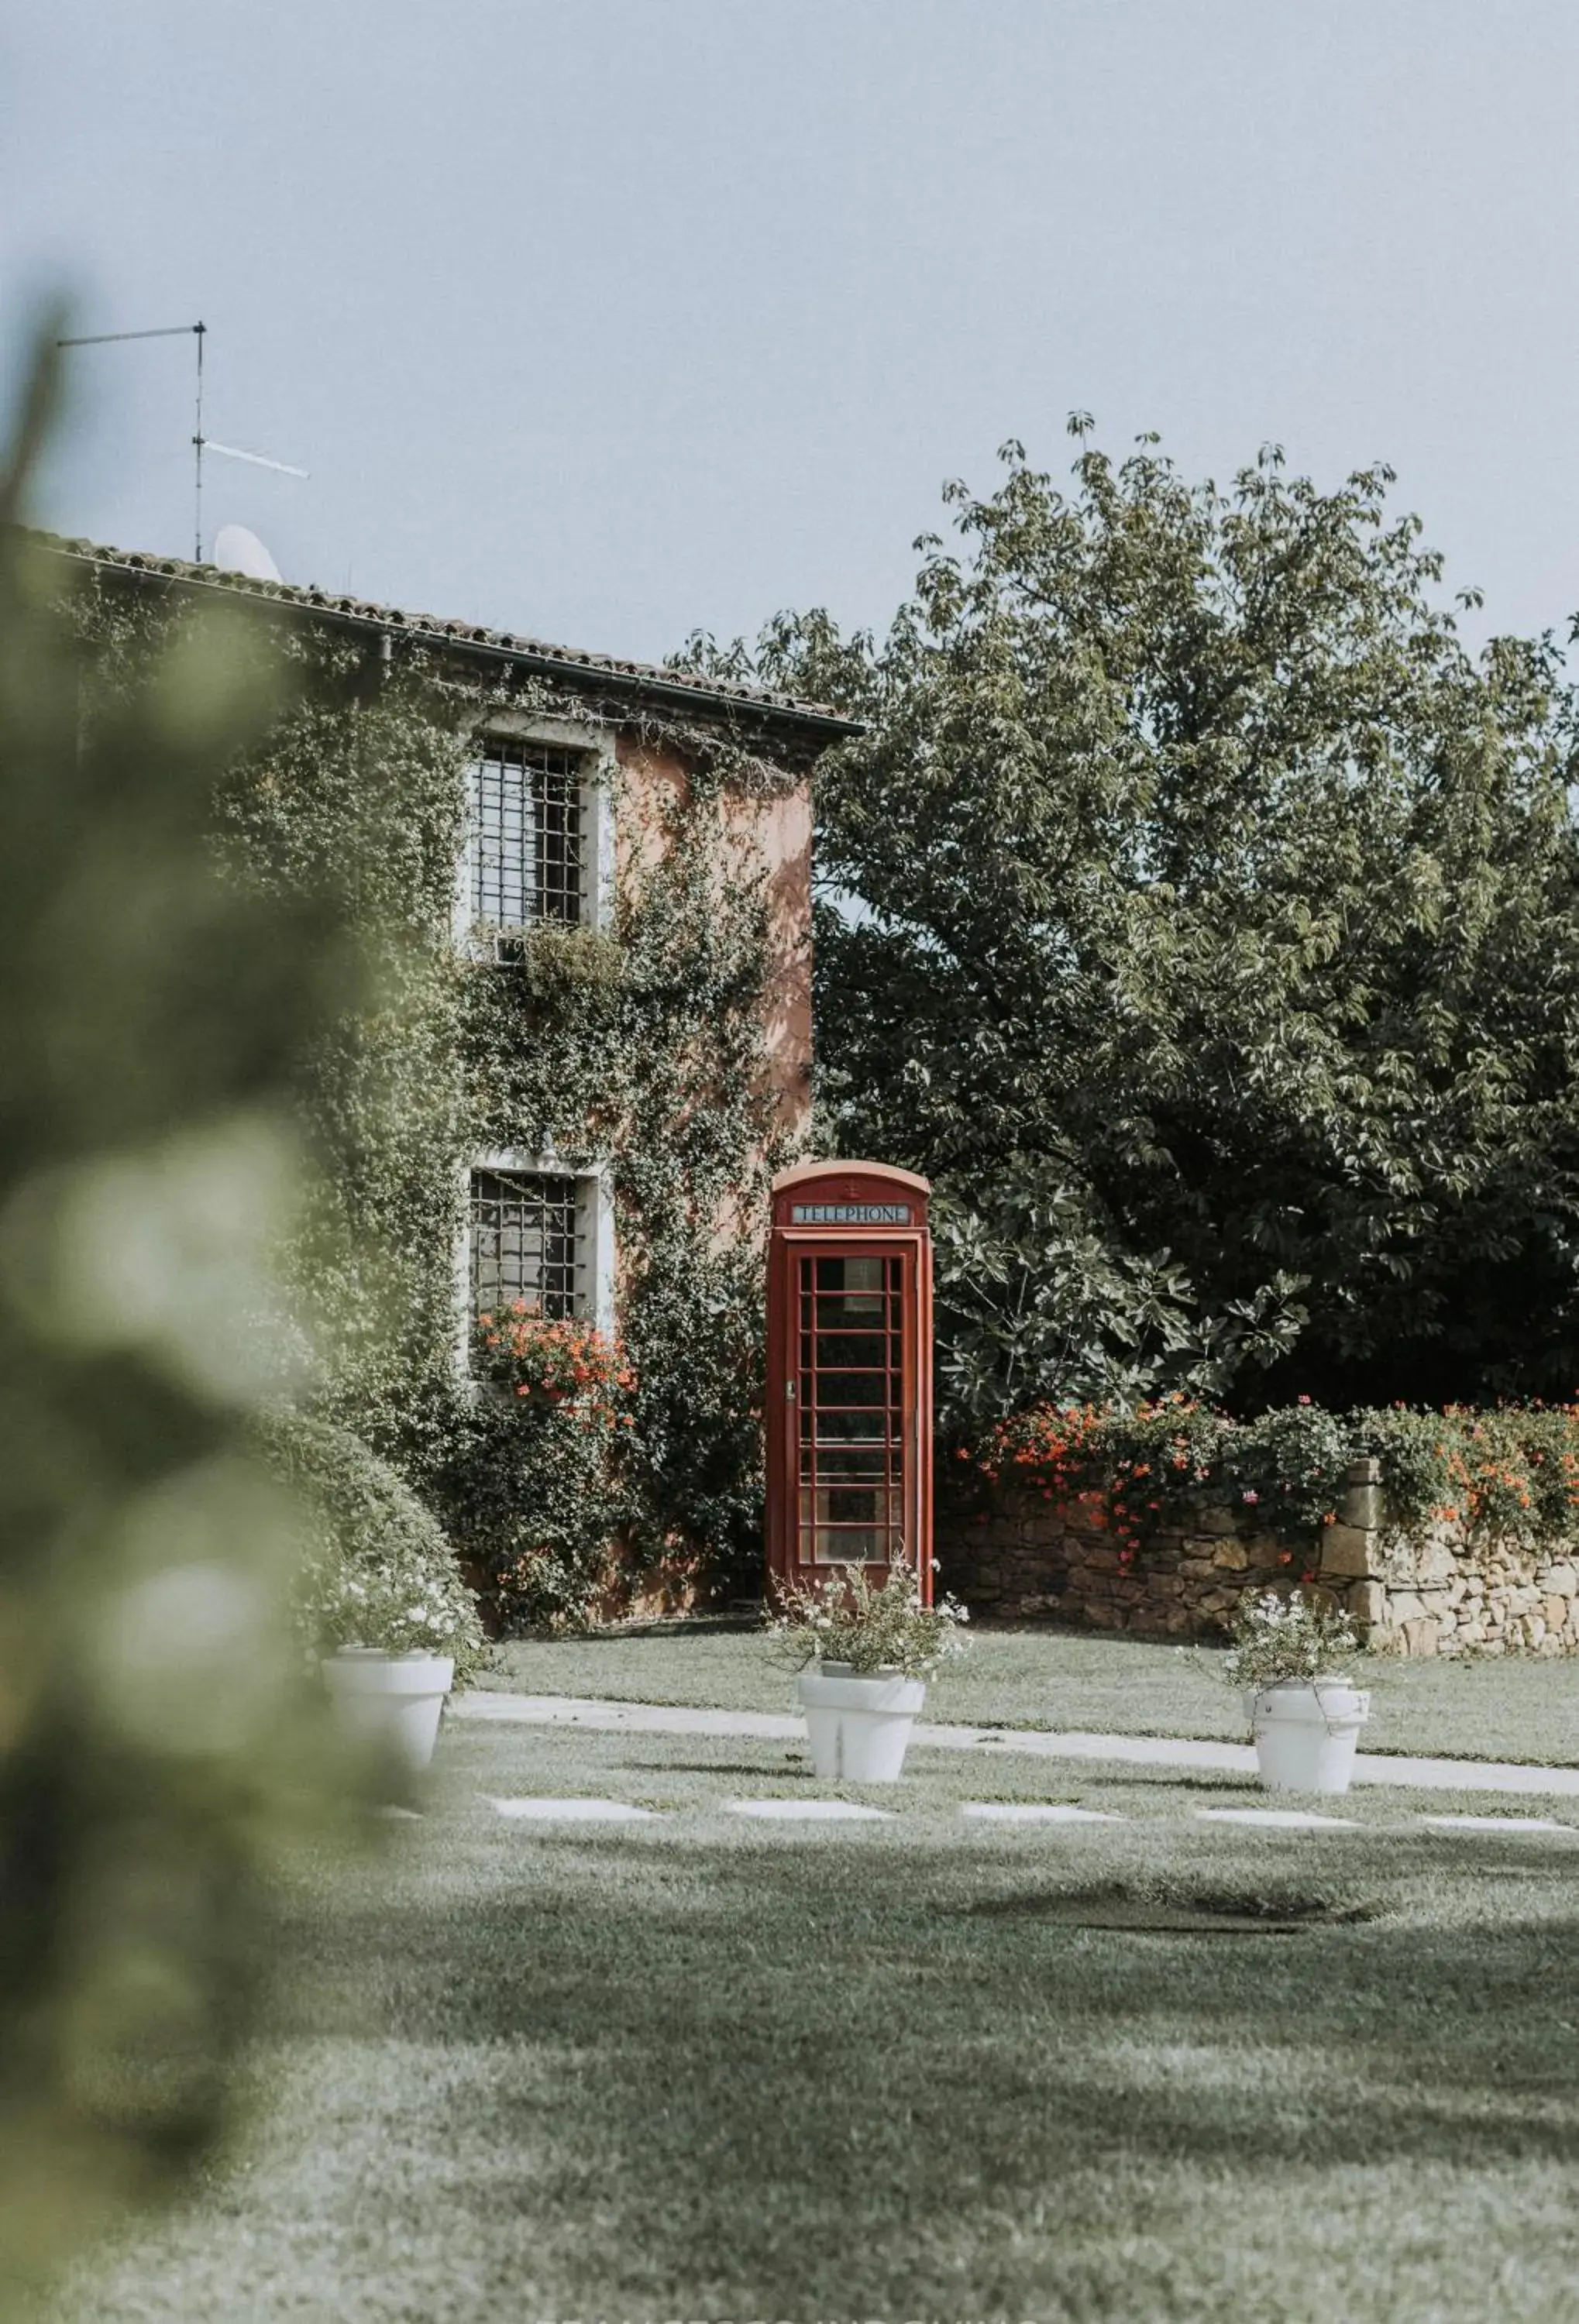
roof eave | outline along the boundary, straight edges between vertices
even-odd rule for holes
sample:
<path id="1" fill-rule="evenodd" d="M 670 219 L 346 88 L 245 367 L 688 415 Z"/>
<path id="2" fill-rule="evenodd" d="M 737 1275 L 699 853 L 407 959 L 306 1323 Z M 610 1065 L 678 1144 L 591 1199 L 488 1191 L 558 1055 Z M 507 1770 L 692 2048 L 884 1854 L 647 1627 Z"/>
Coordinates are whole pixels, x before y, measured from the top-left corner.
<path id="1" fill-rule="evenodd" d="M 88 546 L 35 536 L 49 554 L 146 586 L 219 595 L 367 634 L 407 639 L 429 650 L 510 667 L 578 687 L 690 707 L 821 741 L 825 747 L 864 733 L 862 724 L 811 705 L 782 704 L 652 672 L 634 670 L 554 650 L 541 644 L 468 637 L 441 625 L 371 608 L 354 608 L 288 586 L 277 594 L 266 586 L 239 586 L 217 572 L 167 570 L 159 563 L 134 563 L 125 556 L 102 555 Z"/>

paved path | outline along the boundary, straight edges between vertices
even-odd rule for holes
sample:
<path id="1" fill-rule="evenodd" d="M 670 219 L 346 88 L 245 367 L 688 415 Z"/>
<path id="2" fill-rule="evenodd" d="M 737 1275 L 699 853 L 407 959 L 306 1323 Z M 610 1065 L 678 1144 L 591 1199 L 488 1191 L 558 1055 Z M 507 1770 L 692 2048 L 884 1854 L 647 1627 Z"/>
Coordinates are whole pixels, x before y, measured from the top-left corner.
<path id="1" fill-rule="evenodd" d="M 804 1741 L 806 1727 L 799 1716 L 472 1690 L 451 1698 L 450 1715 L 464 1720 L 547 1726 L 574 1726 L 595 1730 Z M 1187 1738 L 1033 1731 L 918 1723 L 912 1738 L 918 1746 L 977 1752 L 983 1757 L 1030 1757 L 1255 1774 L 1255 1752 L 1248 1746 Z M 1355 1760 L 1354 1783 L 1417 1788 L 1579 1797 L 1579 1766 L 1547 1767 L 1464 1759 L 1408 1757 L 1361 1753 Z"/>

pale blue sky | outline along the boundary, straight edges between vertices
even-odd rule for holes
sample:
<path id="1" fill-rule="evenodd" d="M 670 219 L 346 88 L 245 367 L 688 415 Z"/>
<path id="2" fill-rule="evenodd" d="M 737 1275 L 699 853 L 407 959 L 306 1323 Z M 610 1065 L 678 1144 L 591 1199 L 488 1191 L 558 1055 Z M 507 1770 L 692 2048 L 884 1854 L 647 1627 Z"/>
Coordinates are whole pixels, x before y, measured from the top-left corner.
<path id="1" fill-rule="evenodd" d="M 288 576 L 610 650 L 659 658 L 696 624 L 751 631 L 777 606 L 826 602 L 845 622 L 887 621 L 948 475 L 990 487 L 1004 436 L 1061 468 L 1066 411 L 1087 406 L 1112 447 L 1154 425 L 1187 473 L 1225 475 L 1269 437 L 1325 482 L 1380 456 L 1498 628 L 1561 624 L 1579 604 L 1578 9 L 1565 0 L 8 0 L 0 8 L 0 321 L 12 346 L 31 292 L 63 275 L 84 330 L 208 322 L 209 432 L 311 468 L 305 484 L 213 461 L 208 521 L 252 523 Z M 119 544 L 190 553 L 190 342 L 170 341 L 77 356 L 81 437 L 51 484 L 51 521 Z"/>

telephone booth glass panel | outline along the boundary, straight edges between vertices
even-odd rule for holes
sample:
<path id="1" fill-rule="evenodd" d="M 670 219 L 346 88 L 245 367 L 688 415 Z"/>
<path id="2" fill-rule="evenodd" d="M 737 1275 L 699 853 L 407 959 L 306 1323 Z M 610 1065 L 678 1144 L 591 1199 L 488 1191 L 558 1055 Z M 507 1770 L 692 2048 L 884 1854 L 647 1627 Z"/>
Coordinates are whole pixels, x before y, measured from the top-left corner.
<path id="1" fill-rule="evenodd" d="M 860 1565 L 876 1581 L 900 1560 L 914 1568 L 926 1602 L 931 1591 L 931 1281 L 926 1180 L 910 1172 L 867 1162 L 798 1165 L 775 1179 L 768 1268 L 767 1543 L 770 1575 L 784 1585 Z"/>
<path id="2" fill-rule="evenodd" d="M 903 1258 L 865 1255 L 799 1258 L 799 1563 L 887 1563 L 906 1552 L 907 1463 L 906 1327 Z"/>

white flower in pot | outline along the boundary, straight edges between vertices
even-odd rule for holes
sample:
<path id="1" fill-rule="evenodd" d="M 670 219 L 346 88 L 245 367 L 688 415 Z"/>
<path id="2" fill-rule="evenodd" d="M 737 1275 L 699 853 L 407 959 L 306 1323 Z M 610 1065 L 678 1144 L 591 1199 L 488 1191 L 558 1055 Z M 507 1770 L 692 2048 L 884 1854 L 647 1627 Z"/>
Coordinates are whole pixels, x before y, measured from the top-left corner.
<path id="1" fill-rule="evenodd" d="M 817 1582 L 780 1588 L 773 1627 L 789 1655 L 801 1666 L 796 1692 L 806 1717 L 814 1770 L 820 1780 L 864 1784 L 898 1781 L 928 1679 L 941 1663 L 964 1652 L 967 1644 L 960 1631 L 967 1612 L 949 1597 L 928 1608 L 921 1603 L 919 1575 L 910 1564 L 897 1561 L 874 1588 L 863 1566 L 843 1567 Z"/>
<path id="2" fill-rule="evenodd" d="M 1370 1713 L 1370 1692 L 1355 1687 L 1338 1665 L 1358 1649 L 1358 1637 L 1349 1618 L 1324 1593 L 1268 1591 L 1241 1601 L 1229 1626 L 1233 1644 L 1226 1659 L 1227 1676 L 1246 1695 L 1260 1781 L 1269 1787 L 1331 1794 L 1344 1793 L 1350 1785 L 1359 1734 Z"/>

